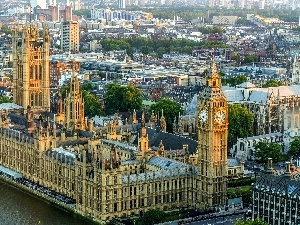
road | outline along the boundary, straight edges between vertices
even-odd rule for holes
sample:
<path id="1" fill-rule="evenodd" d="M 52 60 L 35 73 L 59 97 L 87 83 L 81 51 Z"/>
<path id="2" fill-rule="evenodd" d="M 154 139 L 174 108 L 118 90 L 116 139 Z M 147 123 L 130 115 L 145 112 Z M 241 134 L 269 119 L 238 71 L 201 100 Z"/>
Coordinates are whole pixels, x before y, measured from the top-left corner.
<path id="1" fill-rule="evenodd" d="M 232 215 L 224 217 L 224 219 L 223 221 L 223 217 L 221 217 L 210 219 L 198 221 L 192 222 L 191 221 L 190 225 L 212 225 L 216 224 L 225 225 L 233 225 L 237 219 L 242 218 L 243 218 L 243 214 L 238 214 L 240 215 Z"/>
<path id="2" fill-rule="evenodd" d="M 240 218 L 243 218 L 244 214 L 235 214 L 233 215 L 228 215 L 223 217 L 223 216 L 215 218 L 201 220 L 188 223 L 184 223 L 187 225 L 213 225 L 217 224 L 222 225 L 234 225 L 235 221 Z M 178 221 L 173 221 L 171 222 L 162 223 L 165 225 L 178 225 Z"/>

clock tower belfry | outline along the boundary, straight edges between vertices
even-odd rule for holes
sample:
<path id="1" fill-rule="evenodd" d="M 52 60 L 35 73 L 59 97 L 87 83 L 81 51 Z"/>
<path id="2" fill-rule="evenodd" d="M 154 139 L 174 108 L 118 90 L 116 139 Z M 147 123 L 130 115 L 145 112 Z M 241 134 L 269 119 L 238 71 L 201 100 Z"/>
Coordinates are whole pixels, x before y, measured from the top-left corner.
<path id="1" fill-rule="evenodd" d="M 203 91 L 199 95 L 197 112 L 198 144 L 197 148 L 198 160 L 198 190 L 196 207 L 200 209 L 212 209 L 216 207 L 227 205 L 227 175 L 228 171 L 227 166 L 227 151 L 228 129 L 228 107 L 227 100 L 221 89 L 221 80 L 213 57 L 211 67 L 211 68 L 206 79 L 206 85 Z"/>

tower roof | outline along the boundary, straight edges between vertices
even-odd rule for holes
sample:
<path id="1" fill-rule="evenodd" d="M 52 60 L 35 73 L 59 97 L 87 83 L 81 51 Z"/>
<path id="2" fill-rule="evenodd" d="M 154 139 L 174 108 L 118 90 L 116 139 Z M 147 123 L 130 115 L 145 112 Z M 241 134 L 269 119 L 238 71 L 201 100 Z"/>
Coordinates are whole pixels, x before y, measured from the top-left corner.
<path id="1" fill-rule="evenodd" d="M 210 69 L 208 74 L 206 78 L 206 86 L 202 92 L 200 92 L 200 99 L 204 99 L 221 98 L 225 98 L 223 93 L 221 89 L 221 79 L 218 73 L 218 71 L 213 55 Z"/>
<path id="2" fill-rule="evenodd" d="M 207 78 L 220 78 L 219 73 L 218 75 L 218 71 L 215 61 L 214 56 L 212 56 L 212 60 L 211 65 Z"/>

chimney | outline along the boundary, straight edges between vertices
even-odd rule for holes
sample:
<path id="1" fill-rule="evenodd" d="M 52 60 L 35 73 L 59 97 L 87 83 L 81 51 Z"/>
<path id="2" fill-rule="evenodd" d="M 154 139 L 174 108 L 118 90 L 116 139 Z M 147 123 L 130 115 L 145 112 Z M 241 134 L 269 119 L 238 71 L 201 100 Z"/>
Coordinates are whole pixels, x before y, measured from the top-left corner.
<path id="1" fill-rule="evenodd" d="M 272 158 L 268 158 L 268 165 L 266 171 L 267 174 L 272 174 L 273 173 L 272 162 Z"/>
<path id="2" fill-rule="evenodd" d="M 285 175 L 289 177 L 290 177 L 290 162 L 286 162 L 286 168 Z"/>
<path id="3" fill-rule="evenodd" d="M 272 158 L 268 158 L 268 168 L 272 169 Z"/>

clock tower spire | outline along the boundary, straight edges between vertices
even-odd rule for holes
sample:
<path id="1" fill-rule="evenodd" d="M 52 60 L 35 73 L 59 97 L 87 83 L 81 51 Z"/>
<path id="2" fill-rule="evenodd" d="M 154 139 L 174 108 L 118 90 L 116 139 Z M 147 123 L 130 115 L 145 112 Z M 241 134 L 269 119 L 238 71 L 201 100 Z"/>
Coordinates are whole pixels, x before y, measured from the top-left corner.
<path id="1" fill-rule="evenodd" d="M 210 70 L 206 79 L 206 85 L 203 91 L 199 95 L 197 114 L 198 142 L 197 150 L 198 158 L 198 191 L 196 207 L 200 209 L 212 209 L 219 206 L 225 206 L 227 203 L 227 151 L 228 129 L 228 107 L 227 100 L 221 89 L 221 81 L 213 56 Z"/>

